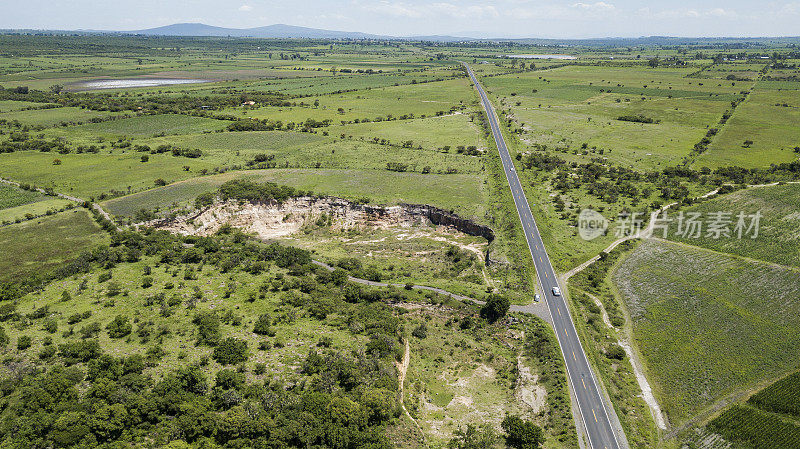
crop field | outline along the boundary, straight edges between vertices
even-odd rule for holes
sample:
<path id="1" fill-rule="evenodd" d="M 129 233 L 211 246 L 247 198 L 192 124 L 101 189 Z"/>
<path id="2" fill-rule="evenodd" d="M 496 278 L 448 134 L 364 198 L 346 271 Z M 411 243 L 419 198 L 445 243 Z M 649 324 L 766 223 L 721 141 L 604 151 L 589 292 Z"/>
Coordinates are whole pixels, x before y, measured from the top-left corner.
<path id="1" fill-rule="evenodd" d="M 521 139 L 527 144 L 547 145 L 548 147 L 575 148 L 582 145 L 603 150 L 602 156 L 610 162 L 628 167 L 650 169 L 674 165 L 690 153 L 692 146 L 704 136 L 708 127 L 715 124 L 738 92 L 734 86 L 706 86 L 700 82 L 684 78 L 685 70 L 630 70 L 578 67 L 565 67 L 557 69 L 486 78 L 485 83 L 491 93 L 498 98 L 501 105 L 509 108 L 516 127 L 524 130 Z M 636 123 L 617 119 L 623 116 L 644 116 L 658 123 Z"/>
<path id="2" fill-rule="evenodd" d="M 50 127 L 72 124 L 78 124 L 87 122 L 91 119 L 112 117 L 118 114 L 109 112 L 95 111 L 72 107 L 61 107 L 57 108 L 17 111 L 0 113 L 0 120 L 17 121 L 24 125 Z"/>
<path id="3" fill-rule="evenodd" d="M 77 256 L 83 251 L 108 242 L 108 239 L 85 210 L 77 209 L 46 217 L 8 226 L 0 227 L 0 245 L 3 249 L 3 255 L 0 259 L 0 282 L 6 282 L 39 272 L 47 271 Z"/>
<path id="4" fill-rule="evenodd" d="M 800 304 L 793 300 L 800 295 L 800 283 L 797 271 L 757 262 L 749 262 L 703 249 L 660 241 L 645 241 L 622 263 L 613 275 L 613 279 L 630 313 L 633 327 L 633 336 L 642 355 L 659 402 L 673 423 L 680 423 L 725 395 L 797 368 L 797 361 L 785 354 L 792 353 L 800 341 Z"/>
<path id="5" fill-rule="evenodd" d="M 800 373 L 794 373 L 784 378 L 765 388 L 749 398 L 748 403 L 761 409 L 767 411 L 789 415 L 796 419 L 800 417 L 800 401 L 798 397 L 800 393 Z"/>
<path id="6" fill-rule="evenodd" d="M 220 130 L 226 127 L 229 122 L 205 118 L 182 115 L 143 115 L 143 116 L 127 118 L 83 125 L 70 128 L 64 131 L 67 136 L 74 137 L 81 136 L 122 137 L 126 136 L 135 137 L 150 137 L 158 135 L 187 134 Z"/>
<path id="7" fill-rule="evenodd" d="M 141 162 L 141 155 L 136 153 L 114 154 L 69 154 L 63 155 L 38 152 L 18 152 L 0 155 L 0 175 L 21 182 L 36 184 L 41 187 L 51 187 L 56 191 L 82 198 L 99 197 L 113 191 L 125 193 L 154 187 L 154 180 L 161 179 L 172 182 L 196 176 L 200 169 L 213 169 L 214 165 L 203 160 L 187 159 L 166 154 L 150 155 L 148 163 Z M 184 165 L 193 168 L 194 172 L 184 170 Z M 58 164 L 52 163 L 57 159 L 61 162 Z"/>
<path id="8" fill-rule="evenodd" d="M 43 198 L 45 196 L 37 192 L 23 190 L 7 184 L 0 183 L 0 210 L 19 206 L 32 203 Z"/>
<path id="9" fill-rule="evenodd" d="M 800 204 L 800 184 L 787 184 L 783 185 L 747 188 L 715 198 L 684 210 L 685 217 L 699 213 L 706 223 L 706 229 L 701 229 L 699 238 L 693 238 L 695 234 L 683 235 L 678 234 L 678 212 L 671 212 L 668 216 L 672 221 L 669 230 L 669 238 L 681 242 L 704 247 L 718 251 L 794 267 L 800 266 L 800 216 L 797 205 Z M 708 228 L 708 218 L 720 213 L 726 214 L 730 222 L 722 228 L 727 228 L 727 235 L 721 234 L 718 239 L 714 230 Z M 754 224 L 752 216 L 758 213 L 762 216 L 758 223 L 758 234 L 755 239 L 755 230 L 746 231 Z M 739 214 L 745 215 L 741 239 L 738 235 Z"/>
<path id="10" fill-rule="evenodd" d="M 794 149 L 800 146 L 800 130 L 797 125 L 800 121 L 800 90 L 796 86 L 791 89 L 763 89 L 760 81 L 749 96 L 736 110 L 731 118 L 711 144 L 708 151 L 698 159 L 697 164 L 712 167 L 737 166 L 762 168 L 774 164 L 789 162 L 797 159 L 798 153 Z"/>
<path id="11" fill-rule="evenodd" d="M 429 204 L 448 210 L 453 210 L 461 216 L 482 222 L 485 218 L 485 199 L 488 193 L 480 176 L 463 174 L 443 175 L 364 170 L 271 169 L 240 172 L 229 172 L 224 174 L 195 178 L 147 191 L 107 201 L 103 204 L 113 215 L 132 217 L 139 209 L 162 210 L 191 204 L 198 195 L 215 190 L 221 184 L 232 179 L 247 179 L 260 182 L 269 181 L 322 195 L 334 196 L 357 201 L 368 198 L 370 203 L 389 205 L 401 203 L 416 204 Z"/>

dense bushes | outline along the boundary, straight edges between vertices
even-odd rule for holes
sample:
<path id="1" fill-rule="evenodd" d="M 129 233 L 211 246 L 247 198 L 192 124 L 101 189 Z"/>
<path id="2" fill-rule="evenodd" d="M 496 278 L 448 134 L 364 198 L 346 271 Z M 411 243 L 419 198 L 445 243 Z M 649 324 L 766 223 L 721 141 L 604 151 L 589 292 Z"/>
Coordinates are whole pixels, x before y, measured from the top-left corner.
<path id="1" fill-rule="evenodd" d="M 293 197 L 300 196 L 305 192 L 299 192 L 291 187 L 278 185 L 270 182 L 262 183 L 257 183 L 245 180 L 231 180 L 221 185 L 219 189 L 220 194 L 223 200 L 234 199 L 252 201 L 260 201 L 265 202 L 274 201 L 281 203 Z"/>
<path id="2" fill-rule="evenodd" d="M 350 357 L 328 349 L 324 354 L 310 353 L 303 365 L 308 381 L 302 386 L 290 389 L 267 383 L 246 383 L 242 374 L 229 370 L 219 371 L 212 383 L 198 366 L 181 367 L 169 373 L 156 383 L 144 373 L 146 364 L 140 355 L 120 358 L 97 354 L 88 361 L 86 369 L 55 366 L 46 372 L 27 374 L 12 382 L 6 380 L 0 389 L 4 406 L 0 416 L 0 438 L 11 447 L 127 447 L 145 445 L 164 446 L 171 441 L 197 443 L 202 447 L 297 447 L 309 445 L 322 448 L 347 449 L 356 447 L 391 448 L 382 427 L 400 413 L 395 393 L 397 384 L 390 362 L 364 355 Z M 79 395 L 78 383 L 86 391 Z"/>
<path id="3" fill-rule="evenodd" d="M 246 341 L 241 340 L 231 337 L 227 337 L 220 342 L 215 346 L 212 357 L 219 363 L 223 365 L 228 365 L 242 363 L 248 359 L 247 352 L 247 345 Z"/>

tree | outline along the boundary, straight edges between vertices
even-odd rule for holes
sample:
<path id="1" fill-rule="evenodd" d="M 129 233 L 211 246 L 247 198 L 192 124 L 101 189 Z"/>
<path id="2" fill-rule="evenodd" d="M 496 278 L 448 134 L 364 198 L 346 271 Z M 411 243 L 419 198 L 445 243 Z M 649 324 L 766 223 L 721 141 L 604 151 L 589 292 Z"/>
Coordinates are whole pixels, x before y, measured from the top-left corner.
<path id="1" fill-rule="evenodd" d="M 193 319 L 193 322 L 197 327 L 198 334 L 196 344 L 200 345 L 215 346 L 219 341 L 220 337 L 220 333 L 219 329 L 220 325 L 220 320 L 216 313 L 209 311 L 201 311 L 196 314 Z"/>
<path id="2" fill-rule="evenodd" d="M 423 339 L 427 337 L 427 327 L 425 323 L 422 323 L 412 331 L 412 336 L 417 337 L 415 338 Z"/>
<path id="3" fill-rule="evenodd" d="M 505 296 L 493 294 L 489 298 L 486 303 L 482 308 L 480 312 L 481 316 L 486 319 L 491 323 L 493 323 L 506 315 L 510 307 L 510 301 Z"/>
<path id="4" fill-rule="evenodd" d="M 453 432 L 453 437 L 448 443 L 448 449 L 489 449 L 494 447 L 497 443 L 498 437 L 492 426 L 488 424 L 482 424 L 479 428 L 472 424 L 468 424 L 465 429 L 458 429 Z"/>
<path id="5" fill-rule="evenodd" d="M 545 438 L 542 429 L 530 421 L 526 421 L 515 415 L 507 415 L 500 425 L 506 433 L 506 441 L 509 446 L 515 449 L 538 449 L 544 442 Z"/>
<path id="6" fill-rule="evenodd" d="M 106 329 L 110 338 L 121 338 L 126 336 L 130 334 L 132 330 L 132 326 L 128 318 L 122 315 L 117 315 L 114 320 L 109 323 L 106 327 Z"/>
<path id="7" fill-rule="evenodd" d="M 659 66 L 660 62 L 659 58 L 657 57 L 655 57 L 648 60 L 648 64 L 651 68 L 655 68 Z"/>
<path id="8" fill-rule="evenodd" d="M 253 332 L 259 335 L 274 335 L 274 333 L 271 329 L 271 320 L 268 314 L 261 314 L 256 321 L 254 325 Z"/>
<path id="9" fill-rule="evenodd" d="M 247 342 L 233 337 L 228 337 L 221 341 L 214 349 L 212 356 L 217 362 L 223 365 L 230 365 L 244 362 L 248 359 L 247 352 Z"/>
<path id="10" fill-rule="evenodd" d="M 10 301 L 17 298 L 19 296 L 20 292 L 16 285 L 12 283 L 6 282 L 2 282 L 4 283 L 0 283 L 0 301 Z"/>

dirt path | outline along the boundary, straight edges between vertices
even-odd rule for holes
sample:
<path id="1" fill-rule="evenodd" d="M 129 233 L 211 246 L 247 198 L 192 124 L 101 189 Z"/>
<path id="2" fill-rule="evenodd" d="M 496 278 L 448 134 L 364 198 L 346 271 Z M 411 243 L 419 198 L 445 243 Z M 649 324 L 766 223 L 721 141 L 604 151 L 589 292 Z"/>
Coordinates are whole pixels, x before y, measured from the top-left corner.
<path id="1" fill-rule="evenodd" d="M 410 361 L 410 347 L 409 340 L 405 339 L 404 346 L 405 348 L 402 362 L 396 362 L 396 366 L 398 371 L 398 378 L 400 398 L 400 405 L 404 413 L 414 424 L 420 433 L 421 437 L 424 442 L 424 433 L 421 427 L 415 419 L 409 413 L 404 403 L 404 386 L 406 375 Z"/>

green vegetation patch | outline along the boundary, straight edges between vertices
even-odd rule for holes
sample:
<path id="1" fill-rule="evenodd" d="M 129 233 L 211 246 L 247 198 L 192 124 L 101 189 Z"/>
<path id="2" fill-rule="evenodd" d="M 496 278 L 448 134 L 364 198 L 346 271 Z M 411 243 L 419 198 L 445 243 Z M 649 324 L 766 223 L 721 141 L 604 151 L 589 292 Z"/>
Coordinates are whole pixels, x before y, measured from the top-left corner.
<path id="1" fill-rule="evenodd" d="M 75 257 L 83 251 L 108 241 L 108 239 L 85 210 L 78 209 L 23 223 L 0 228 L 0 245 L 3 249 L 0 259 L 0 282 L 21 281 L 28 275 L 54 268 Z"/>
<path id="2" fill-rule="evenodd" d="M 800 386 L 800 372 L 790 375 L 765 388 L 749 398 L 747 402 L 765 411 L 790 415 L 796 418 L 800 418 Z"/>
<path id="3" fill-rule="evenodd" d="M 740 259 L 698 248 L 660 241 L 645 241 L 623 261 L 613 275 L 613 279 L 628 307 L 632 321 L 634 339 L 642 354 L 659 401 L 673 423 L 680 423 L 699 410 L 725 395 L 796 368 L 796 360 L 785 355 L 793 353 L 800 343 L 800 305 L 794 299 L 800 295 L 800 278 L 795 270 Z"/>
<path id="4" fill-rule="evenodd" d="M 230 122 L 186 115 L 168 114 L 160 114 L 158 115 L 146 115 L 135 117 L 88 124 L 69 129 L 70 134 L 85 134 L 102 135 L 109 134 L 125 136 L 148 137 L 156 135 L 189 134 L 224 129 Z"/>
<path id="5" fill-rule="evenodd" d="M 794 148 L 800 147 L 800 129 L 797 125 L 800 121 L 800 89 L 767 90 L 759 83 L 745 101 L 737 107 L 735 112 L 711 144 L 708 151 L 697 160 L 697 166 L 708 166 L 712 168 L 730 166 L 737 166 L 749 168 L 764 168 L 774 164 L 795 161 L 800 155 Z"/>
<path id="6" fill-rule="evenodd" d="M 780 416 L 762 411 L 751 407 L 736 405 L 727 410 L 711 422 L 708 427 L 711 431 L 719 433 L 728 440 L 741 444 L 748 448 L 755 449 L 787 449 L 800 447 L 800 423 L 784 420 Z"/>
<path id="7" fill-rule="evenodd" d="M 702 229 L 698 238 L 678 234 L 678 212 L 672 211 L 669 216 L 672 220 L 669 232 L 670 239 L 719 251 L 791 266 L 800 266 L 800 213 L 797 208 L 800 203 L 800 184 L 787 184 L 783 185 L 750 188 L 719 196 L 684 210 L 685 216 L 683 227 L 685 232 L 689 214 L 701 214 L 700 218 L 706 227 Z M 725 226 L 730 235 L 716 238 L 714 233 L 709 234 L 708 226 L 720 212 L 724 214 Z M 737 227 L 740 212 L 745 215 L 742 238 L 739 238 Z M 755 229 L 747 232 L 751 225 L 757 224 L 752 216 L 759 213 L 757 238 L 752 238 L 755 234 Z"/>
<path id="8" fill-rule="evenodd" d="M 0 183 L 0 210 L 19 206 L 32 203 L 43 198 L 43 195 L 34 191 L 25 190 L 6 184 Z"/>

